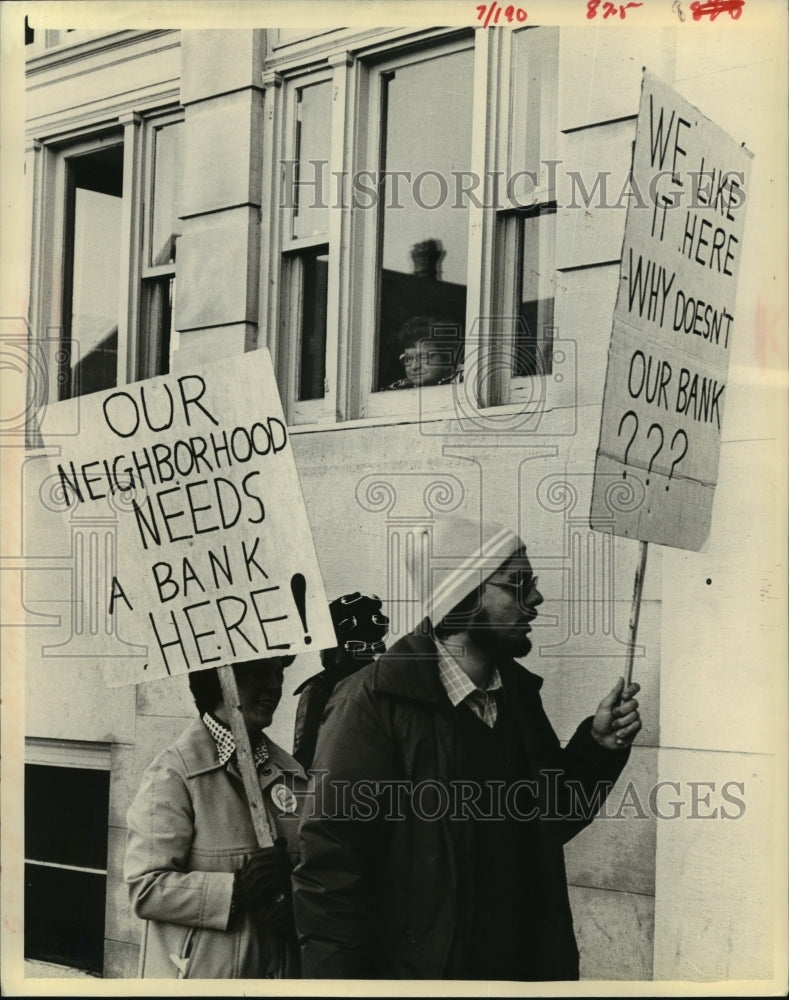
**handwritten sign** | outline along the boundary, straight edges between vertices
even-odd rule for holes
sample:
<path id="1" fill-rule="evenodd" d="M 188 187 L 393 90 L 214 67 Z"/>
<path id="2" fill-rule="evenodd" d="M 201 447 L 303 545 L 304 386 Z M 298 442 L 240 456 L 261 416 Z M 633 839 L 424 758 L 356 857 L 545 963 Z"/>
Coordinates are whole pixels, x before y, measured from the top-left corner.
<path id="1" fill-rule="evenodd" d="M 735 324 L 735 298 L 740 261 L 751 154 L 650 73 L 645 71 L 637 127 L 619 285 L 610 346 L 591 511 L 591 524 L 597 530 L 697 551 L 708 535 L 717 476 L 729 361 Z M 610 503 L 615 479 L 629 481 L 639 502 L 619 505 Z"/>
<path id="2" fill-rule="evenodd" d="M 112 686 L 312 648 L 328 648 L 336 643 L 295 463 L 268 351 L 262 349 L 178 375 L 164 376 L 56 404 L 48 416 L 55 427 L 78 407 L 82 430 L 51 459 L 64 509 L 92 507 L 105 512 L 110 498 L 118 520 L 117 561 L 105 599 L 108 618 L 119 635 L 147 646 L 147 657 L 107 658 L 103 664 L 107 683 Z"/>

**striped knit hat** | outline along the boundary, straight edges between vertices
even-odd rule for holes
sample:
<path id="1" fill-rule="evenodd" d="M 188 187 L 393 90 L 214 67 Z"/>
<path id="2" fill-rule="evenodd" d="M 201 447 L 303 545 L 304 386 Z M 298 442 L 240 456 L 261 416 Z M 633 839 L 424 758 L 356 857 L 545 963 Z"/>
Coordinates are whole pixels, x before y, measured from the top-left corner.
<path id="1" fill-rule="evenodd" d="M 477 588 L 519 550 L 525 548 L 524 542 L 514 531 L 494 521 L 472 521 L 465 518 L 448 516 L 438 520 L 435 524 L 418 530 L 414 545 L 407 554 L 407 566 L 420 616 L 429 618 L 435 626 L 466 597 Z"/>

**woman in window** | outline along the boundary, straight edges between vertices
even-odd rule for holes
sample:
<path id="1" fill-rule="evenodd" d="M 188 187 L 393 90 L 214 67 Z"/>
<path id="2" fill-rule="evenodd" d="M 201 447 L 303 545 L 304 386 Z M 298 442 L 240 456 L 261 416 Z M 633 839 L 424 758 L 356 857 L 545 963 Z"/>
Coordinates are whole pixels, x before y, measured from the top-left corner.
<path id="1" fill-rule="evenodd" d="M 428 317 L 416 316 L 405 323 L 399 333 L 402 352 L 399 359 L 403 366 L 404 376 L 385 387 L 389 390 L 447 384 L 460 379 L 462 366 L 458 364 L 459 343 L 456 336 L 446 337 L 447 324 Z"/>
<path id="2" fill-rule="evenodd" d="M 139 969 L 143 978 L 290 978 L 300 975 L 292 911 L 290 873 L 297 860 L 298 807 L 307 783 L 305 772 L 293 758 L 264 735 L 282 696 L 283 668 L 294 660 L 291 656 L 236 664 L 235 671 L 242 713 L 249 737 L 262 796 L 275 841 L 274 846 L 259 849 L 237 759 L 235 746 L 217 672 L 213 668 L 190 673 L 189 684 L 200 716 L 148 768 L 129 811 L 125 873 L 135 914 L 145 920 Z"/>

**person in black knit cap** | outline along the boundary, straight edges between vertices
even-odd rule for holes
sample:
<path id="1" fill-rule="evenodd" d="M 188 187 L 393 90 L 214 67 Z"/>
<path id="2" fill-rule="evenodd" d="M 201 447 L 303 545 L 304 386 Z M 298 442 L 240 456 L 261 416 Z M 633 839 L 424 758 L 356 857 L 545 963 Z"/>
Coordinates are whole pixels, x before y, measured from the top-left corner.
<path id="1" fill-rule="evenodd" d="M 382 602 L 376 595 L 366 596 L 356 592 L 336 598 L 329 606 L 338 644 L 335 648 L 321 652 L 322 671 L 303 682 L 293 693 L 299 696 L 294 733 L 293 756 L 306 770 L 311 767 L 316 747 L 318 732 L 325 707 L 337 683 L 373 661 L 376 655 L 385 652 L 386 647 L 383 641 L 388 632 L 389 618 L 381 612 Z"/>

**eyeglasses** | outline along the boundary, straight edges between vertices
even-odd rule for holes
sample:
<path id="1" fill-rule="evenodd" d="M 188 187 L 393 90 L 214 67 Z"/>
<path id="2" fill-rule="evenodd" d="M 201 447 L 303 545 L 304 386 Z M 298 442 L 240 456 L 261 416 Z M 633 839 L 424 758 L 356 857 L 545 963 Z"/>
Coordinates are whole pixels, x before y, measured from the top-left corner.
<path id="1" fill-rule="evenodd" d="M 445 352 L 436 350 L 437 351 L 422 351 L 414 353 L 404 353 L 399 356 L 400 362 L 405 366 L 417 363 L 427 365 L 427 364 L 438 365 L 450 363 Z"/>
<path id="2" fill-rule="evenodd" d="M 485 582 L 491 585 L 505 587 L 517 590 L 521 600 L 527 598 L 538 586 L 538 577 L 529 575 L 520 575 L 517 581 L 496 580 L 490 579 Z"/>
<path id="3" fill-rule="evenodd" d="M 386 646 L 381 640 L 368 642 L 361 640 L 348 640 L 342 645 L 346 652 L 353 656 L 355 655 L 371 653 L 372 654 L 379 654 L 386 651 Z"/>

